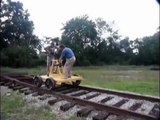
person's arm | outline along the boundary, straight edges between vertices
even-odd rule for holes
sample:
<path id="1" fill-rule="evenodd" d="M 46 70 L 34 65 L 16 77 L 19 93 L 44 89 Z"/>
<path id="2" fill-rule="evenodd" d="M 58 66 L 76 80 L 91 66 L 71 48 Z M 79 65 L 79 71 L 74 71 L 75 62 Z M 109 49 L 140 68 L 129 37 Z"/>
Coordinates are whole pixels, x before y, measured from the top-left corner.
<path id="1" fill-rule="evenodd" d="M 62 63 L 63 58 L 62 60 L 62 54 L 59 59 L 59 63 Z"/>
<path id="2" fill-rule="evenodd" d="M 59 59 L 59 62 L 62 63 L 63 59 L 65 56 L 64 50 L 63 50 Z"/>
<path id="3" fill-rule="evenodd" d="M 43 49 L 45 50 L 47 54 L 50 54 L 51 52 L 49 48 L 50 47 L 47 47 Z"/>

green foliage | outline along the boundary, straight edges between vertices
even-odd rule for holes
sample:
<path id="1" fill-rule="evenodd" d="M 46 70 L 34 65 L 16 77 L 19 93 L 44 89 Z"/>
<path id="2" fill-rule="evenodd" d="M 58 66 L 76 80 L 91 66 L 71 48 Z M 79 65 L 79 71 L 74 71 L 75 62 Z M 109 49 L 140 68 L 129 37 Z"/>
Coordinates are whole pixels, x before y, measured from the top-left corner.
<path id="1" fill-rule="evenodd" d="M 103 20 L 100 18 L 96 19 L 96 22 L 89 20 L 89 18 L 86 14 L 85 16 L 77 17 L 70 20 L 69 20 L 63 28 L 64 32 L 62 34 L 62 43 L 63 43 L 67 46 L 72 48 L 76 55 L 77 59 L 77 65 L 82 65 L 86 66 L 87 65 L 109 63 L 111 64 L 119 62 L 118 61 L 118 57 L 120 57 L 122 53 L 119 48 L 119 44 L 116 43 L 120 36 L 118 35 L 118 31 L 114 31 L 112 27 L 112 24 L 108 24 Z M 108 33 L 108 35 L 104 37 L 102 36 L 107 33 Z"/>
<path id="2" fill-rule="evenodd" d="M 77 62 L 78 65 L 83 65 L 83 63 L 87 65 L 89 65 L 91 62 L 88 57 L 92 57 L 90 56 L 84 56 L 86 53 L 86 49 L 93 49 L 96 44 L 97 32 L 95 28 L 96 27 L 94 22 L 91 20 L 89 20 L 87 15 L 80 17 L 78 17 L 74 18 L 67 22 L 63 29 L 64 30 L 62 36 L 62 43 L 63 43 L 67 46 L 72 48 L 75 53 L 76 56 L 78 61 Z M 82 60 L 82 64 L 81 62 Z"/>
<path id="3" fill-rule="evenodd" d="M 34 27 L 33 22 L 29 20 L 29 14 L 26 9 L 24 12 L 23 5 L 23 4 L 19 2 L 14 2 L 10 0 L 5 1 L 7 2 L 2 2 L 2 5 L 0 19 L 1 23 L 0 26 L 1 30 L 0 28 L 1 44 L 1 49 L 6 47 L 7 46 L 30 46 L 34 47 L 39 44 L 39 40 L 37 36 L 33 35 L 33 31 Z"/>
<path id="4" fill-rule="evenodd" d="M 118 30 L 114 30 L 114 22 L 110 23 L 110 24 L 105 22 L 105 21 L 100 18 L 96 19 L 96 21 L 89 20 L 89 18 L 86 14 L 85 16 L 77 17 L 70 20 L 63 26 L 62 40 L 61 42 L 67 46 L 72 48 L 77 58 L 77 65 L 86 66 L 90 65 L 111 64 L 131 64 L 142 65 L 140 64 L 146 65 L 159 64 L 159 32 L 158 32 L 152 36 L 145 37 L 141 39 L 136 38 L 138 39 L 131 41 L 127 36 L 123 39 L 121 39 L 120 34 L 119 36 Z"/>
<path id="5" fill-rule="evenodd" d="M 35 51 L 33 49 L 26 47 L 9 47 L 11 48 L 6 48 L 1 51 L 1 65 L 15 67 L 32 67 L 38 65 L 39 60 L 37 55 Z"/>
<path id="6" fill-rule="evenodd" d="M 135 60 L 136 64 L 140 64 L 149 65 L 160 64 L 159 59 L 160 59 L 159 56 L 159 43 L 160 39 L 159 38 L 160 32 L 155 33 L 153 36 L 150 36 L 142 38 L 141 42 L 140 40 L 138 46 L 137 45 L 138 53 L 135 57 Z"/>
<path id="7" fill-rule="evenodd" d="M 0 18 L 1 23 L 0 26 L 0 40 L 1 60 L 1 65 L 9 66 L 14 67 L 31 67 L 37 65 L 41 63 L 41 60 L 38 59 L 36 51 L 40 46 L 39 41 L 40 41 L 38 37 L 33 34 L 33 32 L 34 26 L 32 21 L 30 20 L 29 19 L 29 14 L 26 9 L 25 11 L 23 8 L 23 4 L 20 2 L 19 1 L 17 2 L 9 0 L 5 1 L 2 1 L 1 11 Z"/>
<path id="8" fill-rule="evenodd" d="M 44 54 L 40 53 L 39 56 L 39 62 L 36 64 L 46 66 L 47 56 L 48 55 Z"/>

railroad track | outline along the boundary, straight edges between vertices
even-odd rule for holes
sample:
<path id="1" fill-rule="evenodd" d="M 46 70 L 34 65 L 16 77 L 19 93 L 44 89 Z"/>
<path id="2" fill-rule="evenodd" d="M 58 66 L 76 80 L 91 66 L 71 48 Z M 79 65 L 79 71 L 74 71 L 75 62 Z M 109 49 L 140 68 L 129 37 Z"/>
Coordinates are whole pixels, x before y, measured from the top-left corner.
<path id="1" fill-rule="evenodd" d="M 78 117 L 86 117 L 90 114 L 92 114 L 92 119 L 95 120 L 106 120 L 113 119 L 113 115 L 117 117 L 114 119 L 124 120 L 128 119 L 139 120 L 156 120 L 160 119 L 160 98 L 157 97 L 145 96 L 140 95 L 131 93 L 108 90 L 101 89 L 88 87 L 89 86 L 79 86 L 77 87 L 69 85 L 65 85 L 58 87 L 57 87 L 52 91 L 47 90 L 43 85 L 41 88 L 34 87 L 33 82 L 33 76 L 28 76 L 16 74 L 3 74 L 1 77 L 0 85 L 8 86 L 8 87 L 13 89 L 14 90 L 18 90 L 26 95 L 31 94 L 34 96 L 40 95 L 41 100 L 45 100 L 54 96 L 54 99 L 49 99 L 48 102 L 49 105 L 52 106 L 56 103 L 62 101 L 62 104 L 60 105 L 60 109 L 65 112 L 70 110 L 71 109 L 76 106 L 81 106 L 80 109 L 77 109 L 76 113 Z"/>

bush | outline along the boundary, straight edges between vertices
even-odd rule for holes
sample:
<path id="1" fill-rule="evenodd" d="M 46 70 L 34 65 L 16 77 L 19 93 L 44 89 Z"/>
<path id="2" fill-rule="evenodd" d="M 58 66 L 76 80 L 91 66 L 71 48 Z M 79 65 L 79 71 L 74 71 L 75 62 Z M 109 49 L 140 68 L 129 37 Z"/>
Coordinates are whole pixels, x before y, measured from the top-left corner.
<path id="1" fill-rule="evenodd" d="M 8 48 L 4 48 L 1 52 L 1 64 L 2 66 L 17 67 L 32 67 L 38 65 L 39 61 L 39 59 L 36 52 L 34 52 L 36 51 L 28 47 L 10 47 Z"/>
<path id="2" fill-rule="evenodd" d="M 46 66 L 47 62 L 46 64 L 47 60 L 47 55 L 45 54 L 39 54 L 39 58 L 38 65 L 41 65 Z"/>

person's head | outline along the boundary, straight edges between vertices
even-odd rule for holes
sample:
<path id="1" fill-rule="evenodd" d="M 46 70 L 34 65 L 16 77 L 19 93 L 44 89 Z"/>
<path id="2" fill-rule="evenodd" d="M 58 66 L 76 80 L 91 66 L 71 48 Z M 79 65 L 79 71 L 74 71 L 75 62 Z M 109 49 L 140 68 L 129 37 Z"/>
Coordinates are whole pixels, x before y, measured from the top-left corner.
<path id="1" fill-rule="evenodd" d="M 54 47 L 55 45 L 56 44 L 52 43 L 51 42 L 50 47 Z"/>
<path id="2" fill-rule="evenodd" d="M 62 50 L 66 47 L 64 45 L 60 45 L 59 48 L 61 50 Z"/>

